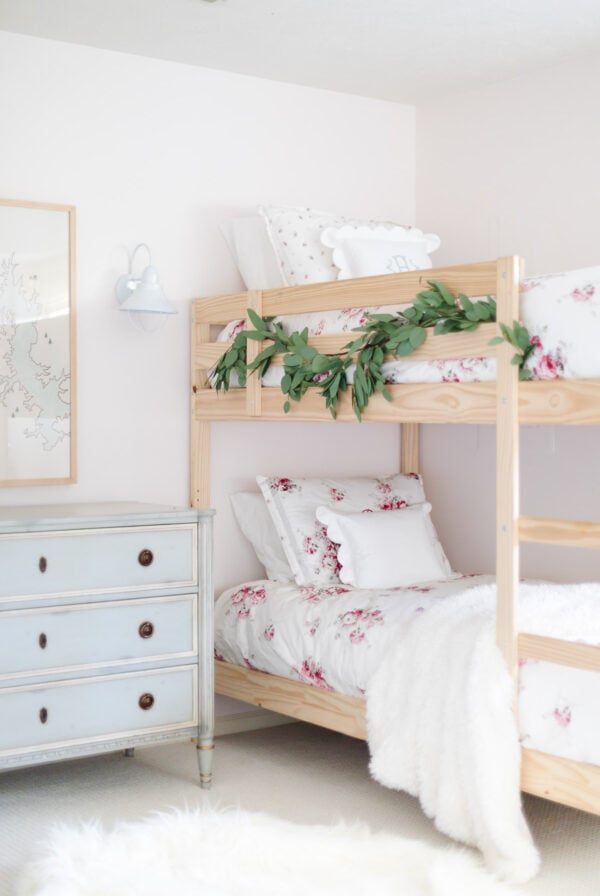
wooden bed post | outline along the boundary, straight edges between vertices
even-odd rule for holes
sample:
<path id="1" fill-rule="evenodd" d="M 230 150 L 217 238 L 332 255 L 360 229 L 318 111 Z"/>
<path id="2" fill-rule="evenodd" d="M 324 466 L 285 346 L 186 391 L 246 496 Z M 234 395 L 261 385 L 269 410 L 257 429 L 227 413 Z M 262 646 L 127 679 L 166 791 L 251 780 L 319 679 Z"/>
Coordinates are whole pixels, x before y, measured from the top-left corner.
<path id="1" fill-rule="evenodd" d="M 517 636 L 517 609 L 519 574 L 519 536 L 518 529 L 519 507 L 519 390 L 518 367 L 511 363 L 516 349 L 505 341 L 497 348 L 496 493 L 496 567 L 497 589 L 497 642 L 516 686 L 518 671 Z M 517 257 L 499 258 L 496 298 L 497 302 L 497 320 L 511 327 L 519 316 L 519 282 L 522 275 L 522 261 Z"/>
<path id="2" fill-rule="evenodd" d="M 419 423 L 403 423 L 400 425 L 401 447 L 401 473 L 420 472 L 419 455 Z"/>
<path id="3" fill-rule="evenodd" d="M 206 420 L 197 420 L 194 411 L 194 403 L 197 390 L 208 387 L 208 378 L 205 371 L 197 366 L 194 349 L 196 344 L 210 341 L 210 325 L 206 323 L 196 323 L 194 316 L 194 304 L 192 304 L 192 314 L 191 329 L 192 335 L 191 358 L 191 382 L 192 386 L 191 401 L 192 406 L 190 432 L 191 451 L 190 456 L 190 503 L 192 507 L 201 509 L 210 507 L 210 422 Z"/>

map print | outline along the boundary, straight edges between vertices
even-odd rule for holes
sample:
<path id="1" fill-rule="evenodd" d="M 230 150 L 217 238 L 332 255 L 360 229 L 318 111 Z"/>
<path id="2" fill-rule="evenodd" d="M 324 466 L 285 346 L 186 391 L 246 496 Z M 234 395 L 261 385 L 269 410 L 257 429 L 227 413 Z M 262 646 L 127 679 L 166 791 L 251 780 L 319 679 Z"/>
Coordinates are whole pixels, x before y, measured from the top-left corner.
<path id="1" fill-rule="evenodd" d="M 68 280 L 56 258 L 17 260 L 16 252 L 0 257 L 0 480 L 69 477 L 70 399 L 69 339 L 70 328 Z"/>

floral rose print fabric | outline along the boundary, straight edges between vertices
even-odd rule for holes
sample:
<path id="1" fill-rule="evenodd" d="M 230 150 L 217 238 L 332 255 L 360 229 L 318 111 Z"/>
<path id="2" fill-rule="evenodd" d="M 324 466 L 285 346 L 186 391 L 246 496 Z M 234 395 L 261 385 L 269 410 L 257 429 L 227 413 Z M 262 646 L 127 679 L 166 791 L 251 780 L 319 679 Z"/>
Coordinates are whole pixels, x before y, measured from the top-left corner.
<path id="1" fill-rule="evenodd" d="M 559 378 L 600 377 L 600 357 L 595 336 L 600 325 L 600 267 L 592 267 L 563 273 L 551 274 L 524 280 L 521 286 L 520 318 L 531 334 L 535 349 L 527 365 L 534 379 L 546 380 Z M 489 381 L 495 379 L 495 359 L 474 359 L 431 361 L 401 360 L 386 362 L 383 367 L 386 380 L 391 383 L 420 383 Z M 342 311 L 287 316 L 279 318 L 288 332 L 298 331 L 307 326 L 311 335 L 346 333 L 363 324 L 369 311 L 395 312 L 407 306 L 395 306 L 348 309 Z M 244 321 L 233 321 L 220 333 L 219 340 L 228 341 L 244 326 Z M 279 386 L 283 369 L 274 367 L 269 369 L 263 381 L 266 386 Z"/>
<path id="2" fill-rule="evenodd" d="M 310 479 L 257 476 L 258 482 L 297 584 L 301 585 L 316 584 L 320 586 L 340 583 L 337 547 L 327 536 L 327 528 L 316 519 L 316 507 L 325 506 L 349 512 L 366 512 L 398 509 L 425 502 L 425 496 L 421 477 L 416 474 L 398 474 L 390 477 L 377 479 Z M 435 550 L 440 552 L 440 563 L 450 569 L 439 541 L 435 537 Z"/>
<path id="3" fill-rule="evenodd" d="M 427 612 L 436 602 L 476 586 L 493 582 L 492 576 L 456 576 L 453 580 L 385 590 L 363 590 L 340 586 L 297 586 L 269 581 L 255 582 L 229 589 L 217 600 L 215 626 L 215 655 L 221 660 L 309 684 L 321 689 L 354 696 L 363 696 L 372 673 L 389 646 L 401 639 L 415 617 Z M 526 747 L 580 761 L 600 765 L 600 742 L 598 735 L 600 696 L 600 673 L 567 667 L 523 658 L 519 671 L 519 718 L 521 742 Z"/>

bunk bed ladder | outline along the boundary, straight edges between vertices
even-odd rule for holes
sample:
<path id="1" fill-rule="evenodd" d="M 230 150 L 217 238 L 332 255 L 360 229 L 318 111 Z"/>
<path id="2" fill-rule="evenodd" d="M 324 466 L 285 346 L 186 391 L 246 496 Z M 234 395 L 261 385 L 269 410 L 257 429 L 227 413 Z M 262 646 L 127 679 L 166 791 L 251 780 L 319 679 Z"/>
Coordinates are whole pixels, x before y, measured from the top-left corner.
<path id="1" fill-rule="evenodd" d="M 600 648 L 591 645 L 517 632 L 517 608 L 521 541 L 600 549 L 600 524 L 596 523 L 519 516 L 519 389 L 518 368 L 510 362 L 515 351 L 507 342 L 498 347 L 496 449 L 497 519 L 496 573 L 497 577 L 497 641 L 514 683 L 515 709 L 517 714 L 518 658 L 529 658 L 600 672 Z M 522 750 L 521 786 L 523 790 L 583 810 L 597 813 L 600 796 L 600 767 L 553 756 L 533 750 Z M 497 319 L 510 326 L 519 318 L 518 284 L 522 274 L 521 259 L 511 257 L 498 260 Z"/>

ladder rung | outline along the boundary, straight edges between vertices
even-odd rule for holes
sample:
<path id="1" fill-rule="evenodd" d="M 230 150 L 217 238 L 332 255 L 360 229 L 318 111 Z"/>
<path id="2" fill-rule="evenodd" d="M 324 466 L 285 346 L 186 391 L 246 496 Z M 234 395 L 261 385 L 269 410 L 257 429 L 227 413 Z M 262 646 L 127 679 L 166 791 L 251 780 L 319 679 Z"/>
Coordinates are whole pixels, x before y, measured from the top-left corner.
<path id="1" fill-rule="evenodd" d="M 585 548 L 600 549 L 600 523 L 531 517 L 524 516 L 519 518 L 519 537 L 521 541 L 543 543 Z"/>
<path id="2" fill-rule="evenodd" d="M 600 671 L 600 646 L 586 644 L 525 633 L 518 636 L 518 656 L 524 658 L 535 659 L 588 670 Z"/>

